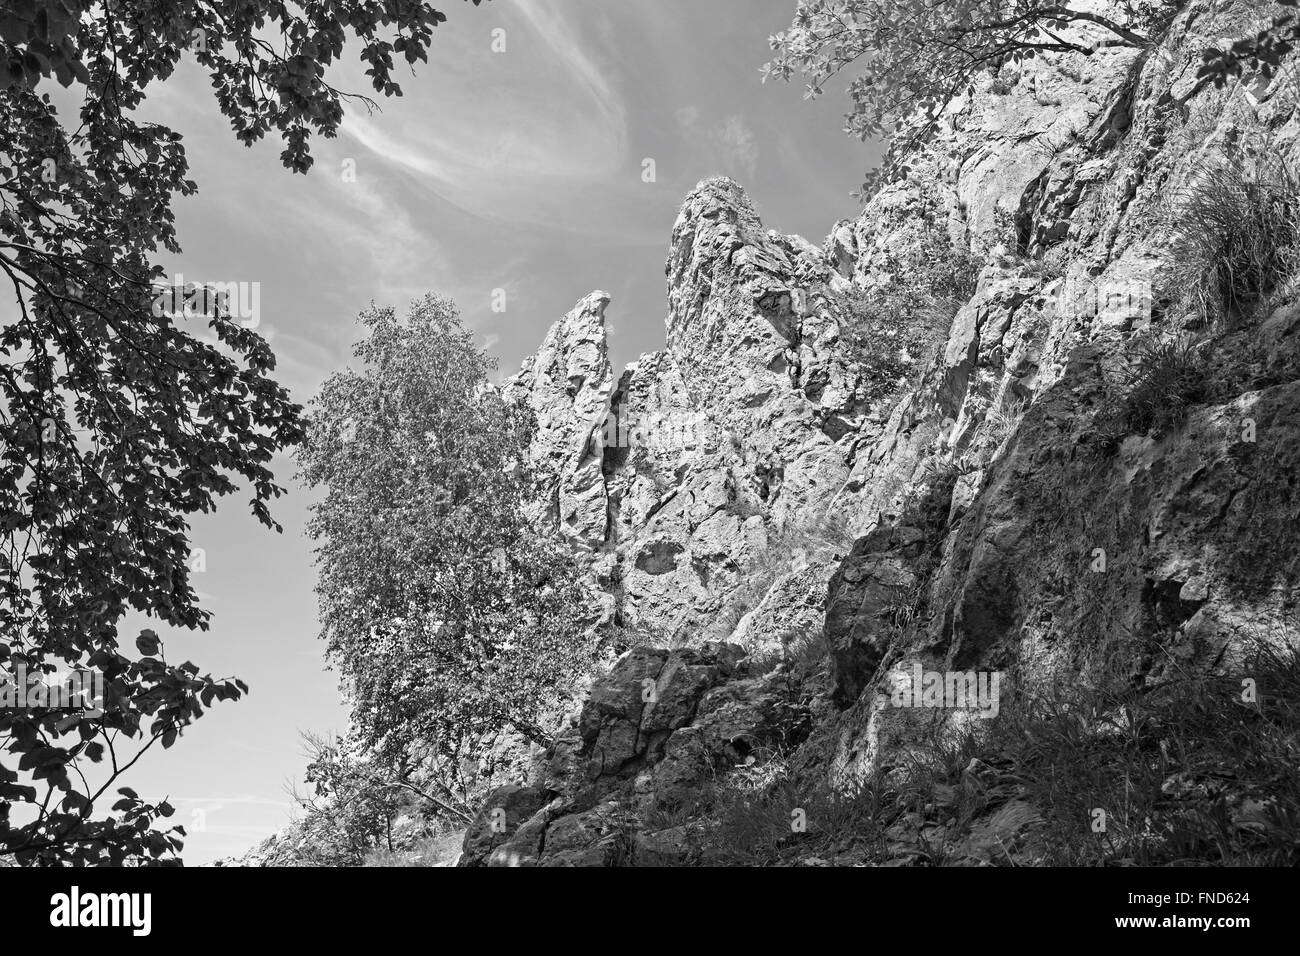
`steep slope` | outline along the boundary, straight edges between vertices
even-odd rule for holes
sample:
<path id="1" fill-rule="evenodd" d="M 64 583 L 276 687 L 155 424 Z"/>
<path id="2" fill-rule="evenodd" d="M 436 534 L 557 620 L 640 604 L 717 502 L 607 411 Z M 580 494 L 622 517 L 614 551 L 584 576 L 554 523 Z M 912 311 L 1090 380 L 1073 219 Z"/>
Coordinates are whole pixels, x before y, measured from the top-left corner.
<path id="1" fill-rule="evenodd" d="M 591 427 L 576 459 L 572 428 L 539 434 L 537 460 L 555 462 L 561 497 L 584 505 L 558 514 L 593 550 L 593 572 L 616 624 L 642 633 L 525 782 L 492 796 L 466 839 L 466 864 L 677 862 L 700 857 L 691 833 L 717 780 L 775 759 L 805 795 L 827 781 L 843 790 L 904 764 L 926 741 L 957 736 L 984 716 L 971 706 L 903 707 L 890 691 L 917 669 L 998 675 L 1004 712 L 1043 688 L 1113 682 L 1150 692 L 1186 675 L 1228 672 L 1259 644 L 1294 647 L 1295 544 L 1300 312 L 1290 285 L 1258 289 L 1253 309 L 1208 310 L 1196 290 L 1221 298 L 1244 271 L 1220 269 L 1224 204 L 1252 222 L 1265 198 L 1285 221 L 1297 212 L 1291 172 L 1298 157 L 1295 72 L 1195 90 L 1195 69 L 1206 46 L 1251 32 L 1257 8 L 1197 1 L 1182 12 L 1157 50 L 1048 55 L 1001 71 L 949 106 L 937 135 L 853 220 L 837 224 L 822 248 L 764 230 L 740 188 L 730 180 L 706 180 L 688 197 L 674 228 L 668 263 L 667 346 L 587 395 L 535 384 L 536 368 L 572 369 L 555 344 L 581 342 L 584 367 L 607 369 L 603 339 L 580 307 L 550 332 L 542 360 L 521 372 L 518 386 L 542 418 Z M 907 393 L 876 405 L 842 340 L 856 291 L 889 286 L 891 265 L 937 230 L 984 262 L 975 293 L 957 312 L 940 355 Z M 1044 808 L 1005 796 L 968 821 L 955 857 L 975 863 L 1040 820 Z"/>

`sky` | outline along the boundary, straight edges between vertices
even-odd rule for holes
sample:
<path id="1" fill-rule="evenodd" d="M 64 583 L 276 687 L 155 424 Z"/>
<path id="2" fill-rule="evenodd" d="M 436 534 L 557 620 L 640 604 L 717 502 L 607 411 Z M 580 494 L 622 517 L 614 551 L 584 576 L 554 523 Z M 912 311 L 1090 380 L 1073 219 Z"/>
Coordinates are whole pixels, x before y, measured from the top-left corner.
<path id="1" fill-rule="evenodd" d="M 821 242 L 836 220 L 857 213 L 850 195 L 879 152 L 841 133 L 847 99 L 838 88 L 817 101 L 803 101 L 800 84 L 760 83 L 769 35 L 788 25 L 795 0 L 490 0 L 481 6 L 441 0 L 448 21 L 436 29 L 429 62 L 401 80 L 405 94 L 372 115 L 355 106 L 335 140 L 313 139 L 314 169 L 304 177 L 282 168 L 275 140 L 245 148 L 234 139 L 201 71 L 191 63 L 150 94 L 142 112 L 182 133 L 199 195 L 176 201 L 181 254 L 162 263 L 186 282 L 243 282 L 258 295 L 256 322 L 279 358 L 277 377 L 304 404 L 331 372 L 347 365 L 358 330 L 354 317 L 371 302 L 400 307 L 429 290 L 450 297 L 506 375 L 540 344 L 547 328 L 593 288 L 608 291 L 611 352 L 617 368 L 664 343 L 664 261 L 677 208 L 696 181 L 728 174 L 745 186 L 767 226 Z M 218 703 L 168 751 L 150 751 L 124 781 L 150 800 L 168 796 L 190 833 L 183 859 L 189 866 L 240 853 L 288 823 L 294 810 L 287 791 L 305 771 L 300 732 L 342 732 L 347 717 L 318 640 L 311 544 L 302 534 L 312 496 L 295 482 L 293 460 L 282 457 L 275 467 L 288 492 L 272 509 L 285 531 L 276 536 L 248 516 L 245 495 L 225 499 L 215 516 L 198 516 L 191 538 L 205 565 L 192 581 L 213 617 L 210 631 L 195 636 L 161 629 L 169 660 L 189 659 L 216 676 L 241 676 L 252 692 L 239 703 Z M 347 63 L 329 75 L 336 88 L 369 93 L 361 65 Z M 653 182 L 642 174 L 653 159 Z"/>

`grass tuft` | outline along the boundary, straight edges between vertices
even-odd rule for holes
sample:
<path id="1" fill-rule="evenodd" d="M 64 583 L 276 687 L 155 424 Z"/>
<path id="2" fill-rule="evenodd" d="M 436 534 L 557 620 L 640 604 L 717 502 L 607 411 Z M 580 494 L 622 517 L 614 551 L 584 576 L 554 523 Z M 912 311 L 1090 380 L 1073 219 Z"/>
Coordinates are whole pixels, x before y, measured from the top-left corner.
<path id="1" fill-rule="evenodd" d="M 1139 347 L 1129 361 L 1116 395 L 1099 410 L 1092 426 L 1091 440 L 1106 454 L 1112 454 L 1127 435 L 1146 435 L 1157 438 L 1168 434 L 1183 422 L 1194 405 L 1211 400 L 1213 381 L 1209 365 L 1204 355 L 1204 348 L 1186 336 L 1154 341 Z"/>
<path id="2" fill-rule="evenodd" d="M 1167 281 L 1176 305 L 1208 325 L 1232 327 L 1258 318 L 1272 306 L 1300 271 L 1300 177 L 1280 162 L 1262 165 L 1254 176 L 1234 166 L 1218 165 L 1204 168 L 1195 182 L 1175 203 L 1172 226 L 1177 236 L 1170 254 Z"/>

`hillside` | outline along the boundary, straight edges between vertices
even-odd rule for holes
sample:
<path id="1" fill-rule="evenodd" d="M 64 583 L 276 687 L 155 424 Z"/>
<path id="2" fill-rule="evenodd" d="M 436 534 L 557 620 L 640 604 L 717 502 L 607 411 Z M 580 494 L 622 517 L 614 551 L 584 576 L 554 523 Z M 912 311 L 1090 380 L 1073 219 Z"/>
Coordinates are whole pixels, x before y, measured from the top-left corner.
<path id="1" fill-rule="evenodd" d="M 619 372 L 610 366 L 603 323 L 610 296 L 593 291 L 559 322 L 506 391 L 534 409 L 542 425 L 532 453 L 551 476 L 537 503 L 585 557 L 603 612 L 628 647 L 526 778 L 492 793 L 466 839 L 462 865 L 736 862 L 1253 862 L 1295 857 L 1294 592 L 1300 310 L 1288 282 L 1297 252 L 1296 84 L 1275 78 L 1198 88 L 1195 69 L 1208 45 L 1248 33 L 1260 15 L 1248 5 L 1192 2 L 1157 49 L 1051 54 L 988 76 L 947 108 L 937 132 L 855 218 L 835 224 L 822 246 L 766 230 L 739 183 L 708 179 L 687 196 L 669 242 L 666 345 Z M 979 696 L 963 703 L 942 692 L 967 674 Z"/>

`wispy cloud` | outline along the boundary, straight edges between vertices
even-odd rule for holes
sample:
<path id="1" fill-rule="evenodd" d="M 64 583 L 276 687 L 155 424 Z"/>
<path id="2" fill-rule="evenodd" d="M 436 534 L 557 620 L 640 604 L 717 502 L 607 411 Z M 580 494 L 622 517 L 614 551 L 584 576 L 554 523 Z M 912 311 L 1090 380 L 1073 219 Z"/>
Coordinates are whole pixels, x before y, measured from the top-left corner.
<path id="1" fill-rule="evenodd" d="M 425 224 L 417 224 L 391 184 L 367 172 L 362 164 L 354 181 L 345 181 L 339 173 L 324 175 L 329 201 L 296 199 L 290 212 L 317 234 L 336 238 L 334 250 L 341 264 L 372 289 L 382 289 L 388 299 L 401 301 L 418 296 L 450 275 L 450 266 L 439 243 Z"/>
<path id="2" fill-rule="evenodd" d="M 757 177 L 759 151 L 756 136 L 741 115 L 731 115 L 714 124 L 703 124 L 701 110 L 693 104 L 677 108 L 674 114 L 680 136 L 684 143 L 698 154 L 701 161 L 714 172 L 733 176 L 747 186 L 752 186 Z"/>
<path id="3" fill-rule="evenodd" d="M 752 184 L 756 178 L 759 153 L 754 135 L 741 116 L 729 116 L 713 133 L 716 144 L 726 158 L 728 164 L 738 170 L 745 183 Z"/>
<path id="4" fill-rule="evenodd" d="M 416 186 L 474 217 L 554 230 L 619 233 L 650 198 L 639 179 L 640 159 L 630 154 L 628 106 L 617 81 L 622 72 L 601 60 L 599 41 L 605 16 L 602 10 L 545 0 L 517 0 L 493 9 L 507 36 L 504 52 L 492 52 L 490 29 L 455 37 L 456 49 L 444 48 L 441 59 L 455 59 L 470 70 L 440 69 L 440 60 L 418 81 L 437 90 L 436 106 L 415 114 L 404 100 L 385 104 L 382 116 L 348 118 L 342 133 L 363 152 L 409 174 Z"/>
<path id="5" fill-rule="evenodd" d="M 526 18 L 530 25 L 585 88 L 586 92 L 599 109 L 602 119 L 617 119 L 620 135 L 626 132 L 626 112 L 623 103 L 608 80 L 611 73 L 594 62 L 589 51 L 593 48 L 583 41 L 576 30 L 553 0 L 514 0 L 513 7 Z"/>

